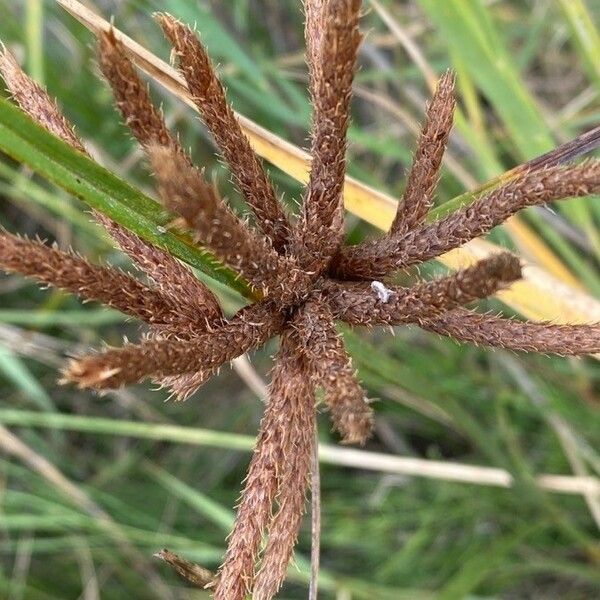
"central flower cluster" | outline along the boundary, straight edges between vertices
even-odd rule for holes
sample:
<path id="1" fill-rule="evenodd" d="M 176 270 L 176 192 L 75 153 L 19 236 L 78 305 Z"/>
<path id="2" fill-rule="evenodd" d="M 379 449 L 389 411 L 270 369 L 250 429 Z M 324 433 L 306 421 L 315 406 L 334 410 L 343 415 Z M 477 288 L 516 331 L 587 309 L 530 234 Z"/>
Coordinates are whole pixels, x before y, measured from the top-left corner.
<path id="1" fill-rule="evenodd" d="M 105 303 L 146 322 L 151 330 L 144 340 L 70 361 L 63 380 L 96 389 L 114 388 L 150 378 L 171 389 L 176 398 L 186 399 L 224 364 L 280 334 L 281 342 L 272 375 L 269 398 L 228 549 L 214 592 L 217 600 L 243 600 L 248 593 L 261 600 L 271 599 L 283 583 L 301 521 L 314 442 L 315 390 L 320 387 L 333 424 L 345 443 L 364 443 L 371 433 L 373 414 L 336 326 L 337 320 L 353 326 L 392 326 L 411 323 L 458 340 L 522 350 L 571 354 L 600 353 L 600 326 L 553 325 L 517 321 L 472 311 L 463 307 L 511 284 L 522 276 L 519 260 L 510 253 L 499 253 L 443 278 L 403 287 L 389 281 L 396 272 L 436 257 L 486 233 L 525 206 L 600 192 L 600 162 L 588 162 L 578 166 L 541 166 L 519 171 L 516 177 L 443 219 L 427 222 L 455 108 L 453 73 L 443 74 L 428 108 L 403 196 L 389 232 L 385 236 L 353 246 L 344 245 L 343 191 L 346 169 L 345 158 L 351 89 L 361 37 L 358 27 L 360 0 L 307 0 L 306 36 L 311 98 L 314 110 L 311 140 L 312 164 L 299 218 L 290 218 L 241 128 L 205 50 L 193 30 L 166 14 L 156 18 L 173 46 L 190 93 L 255 218 L 254 226 L 240 218 L 207 180 L 165 125 L 122 42 L 112 29 L 100 33 L 100 67 L 111 86 L 125 121 L 149 156 L 162 202 L 194 236 L 195 240 L 250 283 L 260 299 L 226 319 L 214 294 L 175 258 L 98 213 L 94 215 L 150 280 L 149 284 L 114 269 L 91 264 L 75 255 L 6 233 L 0 234 L 0 267 Z M 17 103 L 40 123 L 83 153 L 86 149 L 47 94 L 21 71 L 12 57 L 6 52 L 0 54 L 0 68 Z M 261 552 L 261 542 L 266 531 L 269 537 Z"/>

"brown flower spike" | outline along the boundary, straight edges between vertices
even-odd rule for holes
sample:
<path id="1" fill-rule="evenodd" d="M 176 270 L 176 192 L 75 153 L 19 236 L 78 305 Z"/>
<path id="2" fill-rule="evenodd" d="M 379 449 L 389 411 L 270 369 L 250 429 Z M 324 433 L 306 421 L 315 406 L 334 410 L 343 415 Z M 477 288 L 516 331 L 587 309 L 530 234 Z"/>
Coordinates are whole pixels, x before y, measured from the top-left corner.
<path id="1" fill-rule="evenodd" d="M 147 322 L 151 333 L 140 342 L 70 361 L 63 378 L 84 388 L 108 389 L 152 378 L 171 388 L 177 397 L 186 398 L 223 364 L 279 334 L 282 338 L 272 375 L 269 399 L 224 560 L 214 585 L 216 600 L 271 599 L 283 583 L 301 522 L 313 448 L 316 388 L 321 388 L 334 425 L 345 442 L 364 443 L 371 433 L 372 412 L 334 322 L 365 326 L 412 324 L 463 341 L 518 350 L 567 355 L 600 352 L 600 326 L 522 322 L 471 311 L 464 306 L 506 287 L 522 276 L 518 259 L 509 253 L 497 254 L 455 274 L 403 288 L 388 280 L 397 271 L 436 257 L 486 233 L 526 206 L 600 192 L 600 162 L 589 161 L 577 166 L 531 166 L 509 182 L 481 196 L 474 203 L 438 221 L 427 223 L 454 112 L 454 74 L 444 74 L 429 105 L 402 201 L 388 235 L 350 247 L 343 245 L 343 192 L 350 97 L 359 44 L 359 0 L 308 0 L 306 26 L 307 57 L 314 114 L 312 128 L 312 167 L 299 219 L 290 219 L 238 123 L 204 47 L 191 29 L 166 14 L 156 18 L 173 47 L 181 70 L 201 114 L 254 215 L 255 227 L 239 218 L 169 132 L 120 42 L 111 33 L 100 35 L 99 62 L 126 123 L 149 155 L 163 202 L 195 233 L 197 240 L 259 290 L 263 298 L 226 320 L 214 295 L 175 259 L 100 215 L 95 215 L 149 279 L 149 284 L 111 268 L 92 265 L 79 256 L 5 233 L 0 234 L 0 267 L 76 293 L 86 300 L 97 300 Z M 21 71 L 7 51 L 0 54 L 0 69 L 14 98 L 33 118 L 80 151 L 85 148 L 50 98 Z M 182 574 L 194 568 L 174 557 Z"/>

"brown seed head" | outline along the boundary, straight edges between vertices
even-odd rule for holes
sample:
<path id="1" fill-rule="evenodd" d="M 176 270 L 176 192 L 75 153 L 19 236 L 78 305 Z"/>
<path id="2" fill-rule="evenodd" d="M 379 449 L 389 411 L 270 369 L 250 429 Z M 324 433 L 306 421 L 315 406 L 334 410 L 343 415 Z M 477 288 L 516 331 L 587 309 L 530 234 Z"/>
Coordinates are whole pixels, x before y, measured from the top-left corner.
<path id="1" fill-rule="evenodd" d="M 288 219 L 258 158 L 251 148 L 248 139 L 242 131 L 236 116 L 226 99 L 224 89 L 218 78 L 205 48 L 191 29 L 167 14 L 159 14 L 155 17 L 173 46 L 180 60 L 180 68 L 205 123 L 212 134 L 236 181 L 248 204 L 256 214 L 258 224 L 275 248 L 279 250 L 284 247 L 289 233 Z"/>
<path id="2" fill-rule="evenodd" d="M 349 105 L 358 49 L 361 39 L 358 24 L 360 0 L 330 0 L 325 4 L 323 16 L 324 28 L 320 39 L 313 39 L 318 46 L 312 49 L 308 59 L 321 61 L 311 68 L 312 78 L 311 82 L 314 108 L 311 149 L 312 161 L 309 182 L 305 192 L 301 219 L 294 232 L 292 251 L 308 271 L 319 273 L 325 268 L 343 240 L 343 200 L 342 195 L 345 172 L 346 135 L 349 122 Z"/>
<path id="3" fill-rule="evenodd" d="M 45 90 L 24 73 L 14 58 L 5 47 L 0 46 L 0 71 L 9 91 L 22 110 L 32 117 L 39 124 L 81 152 L 85 152 L 83 145 L 70 124 L 65 118 L 56 104 L 49 96 Z"/>
<path id="4" fill-rule="evenodd" d="M 397 213 L 390 230 L 390 235 L 401 235 L 413 229 L 422 223 L 433 204 L 433 195 L 437 186 L 442 161 L 452 126 L 455 103 L 454 89 L 455 85 L 455 74 L 448 70 L 441 78 L 427 111 L 425 123 L 422 129 L 413 161 L 407 180 L 406 188 L 402 198 L 399 203 Z"/>

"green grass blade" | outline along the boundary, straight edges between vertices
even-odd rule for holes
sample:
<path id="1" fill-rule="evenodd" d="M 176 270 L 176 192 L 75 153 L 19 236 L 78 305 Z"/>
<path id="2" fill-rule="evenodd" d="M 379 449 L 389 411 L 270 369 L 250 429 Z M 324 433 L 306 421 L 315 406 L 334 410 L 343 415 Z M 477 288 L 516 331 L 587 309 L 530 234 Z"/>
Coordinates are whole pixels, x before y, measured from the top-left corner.
<path id="1" fill-rule="evenodd" d="M 9 425 L 38 426 L 48 428 L 71 430 L 99 434 L 121 436 L 129 436 L 153 440 L 159 440 L 200 445 L 244 451 L 252 451 L 256 440 L 250 436 L 205 429 L 151 423 L 127 421 L 118 421 L 113 419 L 94 417 L 81 417 L 57 413 L 47 413 L 43 414 L 26 411 L 8 410 L 0 410 L 0 422 Z"/>
<path id="2" fill-rule="evenodd" d="M 219 527 L 227 533 L 232 529 L 234 521 L 234 515 L 231 511 L 226 509 L 201 492 L 192 488 L 182 481 L 164 470 L 148 462 L 144 464 L 144 470 L 159 484 L 169 491 L 176 497 L 180 499 L 204 517 Z"/>
<path id="3" fill-rule="evenodd" d="M 189 236 L 170 230 L 169 225 L 175 218 L 158 203 L 122 180 L 35 123 L 26 115 L 8 101 L 0 98 L 0 150 L 18 161 L 26 164 L 36 172 L 144 239 L 166 250 L 178 258 L 247 296 L 253 296 L 250 288 L 237 274 L 223 266 L 208 252 L 195 246 Z"/>
<path id="4" fill-rule="evenodd" d="M 444 35 L 452 52 L 461 58 L 468 68 L 473 79 L 502 120 L 510 136 L 510 141 L 514 146 L 514 152 L 519 160 L 526 160 L 550 150 L 554 145 L 553 136 L 539 109 L 536 101 L 525 85 L 506 46 L 481 0 L 466 2 L 462 0 L 448 0 L 442 3 L 432 0 L 419 0 L 421 4 L 433 22 Z M 576 199 L 560 206 L 560 210 L 578 225 L 592 222 L 591 209 L 585 199 Z"/>
<path id="5" fill-rule="evenodd" d="M 0 162 L 0 193 L 14 200 L 17 205 L 21 203 L 30 204 L 34 203 L 72 224 L 79 231 L 85 231 L 96 237 L 102 230 L 89 216 L 70 203 L 66 202 L 67 198 L 46 189 L 33 180 L 4 162 Z"/>
<path id="6" fill-rule="evenodd" d="M 53 400 L 21 359 L 8 349 L 0 344 L 0 375 L 9 380 L 22 392 L 27 399 L 43 410 L 54 411 L 55 407 Z"/>
<path id="7" fill-rule="evenodd" d="M 572 36 L 582 61 L 586 69 L 591 82 L 595 85 L 600 93 L 600 34 L 594 23 L 584 0 L 556 0 L 570 28 Z"/>
<path id="8" fill-rule="evenodd" d="M 521 159 L 526 159 L 549 150 L 553 145 L 553 140 L 547 125 L 542 117 L 534 100 L 524 85 L 514 67 L 514 63 L 502 42 L 491 20 L 489 12 L 479 0 L 467 2 L 460 0 L 448 0 L 441 3 L 434 0 L 419 0 L 431 19 L 444 34 L 449 46 L 468 66 L 474 80 L 501 117 L 510 133 Z"/>
<path id="9" fill-rule="evenodd" d="M 39 311 L 8 309 L 0 310 L 0 322 L 7 323 L 14 325 L 25 325 L 29 327 L 65 327 L 98 326 L 124 322 L 126 318 L 123 314 L 117 311 L 103 308 L 95 310 L 75 310 L 57 311 L 43 310 Z"/>
<path id="10" fill-rule="evenodd" d="M 43 20 L 44 19 L 43 10 L 43 0 L 27 0 L 25 10 L 25 20 L 27 47 L 28 67 L 29 74 L 39 83 L 43 86 L 44 78 Z"/>
<path id="11" fill-rule="evenodd" d="M 459 572 L 449 580 L 437 596 L 438 600 L 452 600 L 460 598 L 466 598 L 496 569 L 506 562 L 507 558 L 516 547 L 535 532 L 541 529 L 541 525 L 535 524 L 529 527 L 522 528 L 504 538 L 491 547 L 488 543 L 484 549 L 464 563 Z"/>

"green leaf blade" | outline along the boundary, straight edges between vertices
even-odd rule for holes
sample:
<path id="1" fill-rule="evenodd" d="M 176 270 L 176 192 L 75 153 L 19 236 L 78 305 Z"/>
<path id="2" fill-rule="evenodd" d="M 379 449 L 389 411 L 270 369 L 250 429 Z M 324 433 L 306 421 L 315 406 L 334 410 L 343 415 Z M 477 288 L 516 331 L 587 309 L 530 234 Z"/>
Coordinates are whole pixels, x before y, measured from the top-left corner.
<path id="1" fill-rule="evenodd" d="M 188 235 L 168 229 L 175 216 L 164 209 L 161 205 L 44 129 L 8 101 L 0 98 L 0 150 L 17 161 L 28 165 L 32 170 L 147 241 L 169 252 L 176 257 L 247 297 L 257 297 L 249 285 L 234 272 L 224 266 L 207 251 L 195 245 Z"/>

